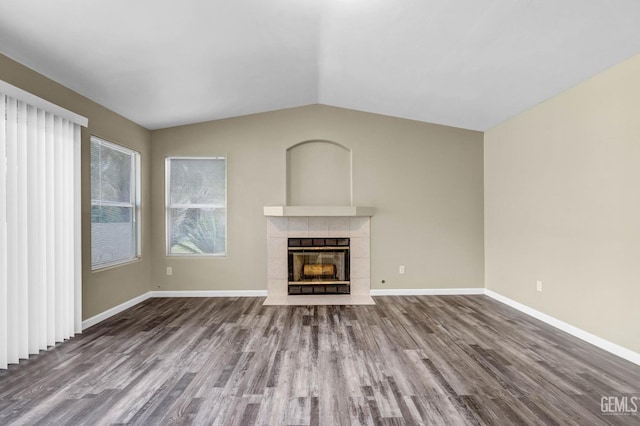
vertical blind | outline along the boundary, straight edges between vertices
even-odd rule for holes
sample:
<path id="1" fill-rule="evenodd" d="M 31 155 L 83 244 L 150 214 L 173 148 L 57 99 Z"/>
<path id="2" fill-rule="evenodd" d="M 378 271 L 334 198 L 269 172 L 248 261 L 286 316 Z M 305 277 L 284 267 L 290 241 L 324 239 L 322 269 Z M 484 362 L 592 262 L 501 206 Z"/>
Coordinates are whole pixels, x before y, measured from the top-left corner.
<path id="1" fill-rule="evenodd" d="M 61 116 L 59 107 L 46 108 L 48 103 L 0 81 L 0 178 L 0 368 L 4 368 L 81 332 L 81 299 L 80 182 L 80 125 L 85 124 Z"/>

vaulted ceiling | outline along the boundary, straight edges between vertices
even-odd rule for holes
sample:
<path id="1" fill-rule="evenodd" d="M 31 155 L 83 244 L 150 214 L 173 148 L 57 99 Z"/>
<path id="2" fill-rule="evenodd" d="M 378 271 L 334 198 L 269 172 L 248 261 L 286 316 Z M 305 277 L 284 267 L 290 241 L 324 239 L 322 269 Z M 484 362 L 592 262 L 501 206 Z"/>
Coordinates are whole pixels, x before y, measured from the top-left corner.
<path id="1" fill-rule="evenodd" d="M 179 2 L 172 0 L 0 0 L 0 52 L 138 123 L 152 129 L 318 103 L 483 131 L 623 60 L 640 52 L 640 0 L 184 0 Z"/>

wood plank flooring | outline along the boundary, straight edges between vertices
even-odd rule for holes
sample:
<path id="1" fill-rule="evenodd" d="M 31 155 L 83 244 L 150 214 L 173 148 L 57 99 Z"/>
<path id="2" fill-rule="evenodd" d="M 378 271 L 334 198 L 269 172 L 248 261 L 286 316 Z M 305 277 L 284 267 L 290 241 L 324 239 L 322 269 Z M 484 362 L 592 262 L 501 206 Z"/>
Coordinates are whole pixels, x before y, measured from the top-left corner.
<path id="1" fill-rule="evenodd" d="M 141 424 L 308 425 L 511 424 L 562 425 L 640 424 L 640 413 L 625 415 L 604 415 L 601 411 L 601 397 L 640 397 L 640 368 L 548 326 L 484 296 L 415 296 L 407 297 L 375 297 L 376 306 L 262 306 L 263 298 L 192 298 L 150 299 L 89 329 L 69 341 L 0 372 L 0 424 L 59 425 Z"/>

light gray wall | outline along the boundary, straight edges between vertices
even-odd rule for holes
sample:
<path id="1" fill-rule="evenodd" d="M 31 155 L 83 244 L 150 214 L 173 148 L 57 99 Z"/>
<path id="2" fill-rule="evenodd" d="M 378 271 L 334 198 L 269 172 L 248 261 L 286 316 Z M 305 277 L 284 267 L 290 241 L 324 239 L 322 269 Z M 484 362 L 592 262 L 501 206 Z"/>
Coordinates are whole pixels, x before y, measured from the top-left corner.
<path id="1" fill-rule="evenodd" d="M 82 130 L 82 177 L 82 227 L 83 319 L 89 318 L 149 291 L 150 284 L 151 260 L 149 254 L 151 217 L 149 208 L 150 202 L 149 164 L 151 143 L 149 131 L 55 82 L 0 54 L 0 79 L 49 101 L 88 118 L 89 123 L 88 128 Z M 141 153 L 142 171 L 141 175 L 142 195 L 142 260 L 131 264 L 97 272 L 91 272 L 90 175 L 90 135 L 95 135 L 137 151 Z"/>
<path id="2" fill-rule="evenodd" d="M 632 350 L 640 351 L 640 187 L 640 54 L 508 121 L 485 133 L 485 222 L 486 288 Z M 543 282 L 543 292 L 536 292 L 536 280 Z"/>
<path id="3" fill-rule="evenodd" d="M 300 142 L 312 140 L 329 140 L 352 149 L 354 205 L 374 206 L 378 210 L 372 221 L 372 288 L 438 288 L 483 287 L 483 133 L 318 105 L 310 106 L 160 130 L 152 132 L 152 182 L 164 182 L 164 159 L 168 156 L 226 156 L 228 161 L 228 256 L 224 259 L 167 258 L 165 254 L 164 186 L 156 183 L 152 189 L 153 241 L 153 288 L 165 290 L 223 290 L 266 289 L 266 222 L 262 206 L 286 204 L 286 149 Z M 398 265 L 406 265 L 406 275 L 398 275 Z M 173 268 L 173 276 L 165 275 L 167 265 Z"/>

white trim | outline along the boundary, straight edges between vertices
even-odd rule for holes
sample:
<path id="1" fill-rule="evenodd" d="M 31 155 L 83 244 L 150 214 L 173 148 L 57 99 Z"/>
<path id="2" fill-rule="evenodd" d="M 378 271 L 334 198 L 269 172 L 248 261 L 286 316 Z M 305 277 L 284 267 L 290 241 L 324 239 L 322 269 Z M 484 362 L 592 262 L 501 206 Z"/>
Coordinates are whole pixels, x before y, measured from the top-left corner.
<path id="1" fill-rule="evenodd" d="M 422 295 L 484 295 L 484 288 L 453 288 L 449 289 L 445 288 L 446 289 L 373 289 L 369 292 L 371 296 L 399 296 Z"/>
<path id="2" fill-rule="evenodd" d="M 153 292 L 147 292 L 119 305 L 105 311 L 86 320 L 82 321 L 82 327 L 83 331 L 90 327 L 115 315 L 146 300 L 152 297 L 151 294 Z"/>
<path id="3" fill-rule="evenodd" d="M 0 91 L 6 95 L 33 106 L 44 110 L 86 128 L 88 125 L 88 119 L 85 117 L 68 110 L 39 97 L 4 81 L 0 80 Z"/>
<path id="4" fill-rule="evenodd" d="M 374 289 L 370 291 L 371 296 L 418 295 L 485 295 L 556 328 L 635 364 L 640 365 L 640 353 L 635 352 L 562 321 L 520 303 L 485 288 L 455 288 L 451 289 Z M 202 290 L 200 291 L 150 291 L 82 322 L 82 330 L 86 329 L 150 298 L 195 297 L 267 297 L 267 290 Z"/>
<path id="5" fill-rule="evenodd" d="M 375 212 L 375 208 L 362 206 L 263 206 L 264 216 L 289 217 L 315 217 L 319 216 L 324 217 L 369 217 L 373 216 Z"/>
<path id="6" fill-rule="evenodd" d="M 484 290 L 485 295 L 552 326 L 604 350 L 620 357 L 635 364 L 640 365 L 640 353 L 635 352 L 569 324 L 532 308 L 487 289 Z"/>
<path id="7" fill-rule="evenodd" d="M 206 290 L 204 291 L 150 291 L 92 317 L 82 322 L 82 330 L 84 330 L 148 299 L 153 298 L 193 297 L 267 297 L 267 290 L 223 290 L 219 291 L 215 290 Z"/>
<path id="8" fill-rule="evenodd" d="M 150 297 L 162 298 L 173 297 L 267 297 L 267 290 L 203 290 L 199 291 L 149 291 Z"/>

